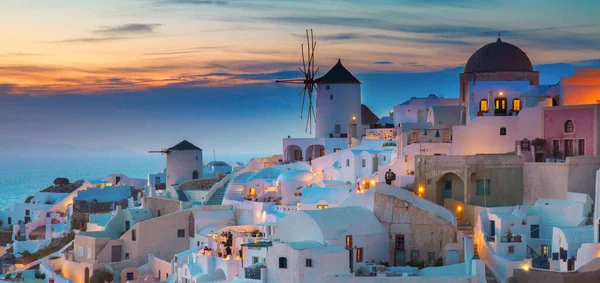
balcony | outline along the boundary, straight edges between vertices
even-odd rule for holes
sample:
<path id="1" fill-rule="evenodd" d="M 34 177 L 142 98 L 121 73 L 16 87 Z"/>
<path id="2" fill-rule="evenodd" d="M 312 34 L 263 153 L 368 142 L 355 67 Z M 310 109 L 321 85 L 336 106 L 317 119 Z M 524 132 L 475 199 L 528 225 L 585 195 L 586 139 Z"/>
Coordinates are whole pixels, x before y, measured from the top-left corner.
<path id="1" fill-rule="evenodd" d="M 413 129 L 411 132 L 408 140 L 408 144 L 421 143 L 452 143 L 452 128 L 444 128 L 442 129 Z"/>
<path id="2" fill-rule="evenodd" d="M 245 279 L 261 280 L 261 268 L 257 267 L 247 267 L 243 269 L 245 270 L 244 275 Z"/>

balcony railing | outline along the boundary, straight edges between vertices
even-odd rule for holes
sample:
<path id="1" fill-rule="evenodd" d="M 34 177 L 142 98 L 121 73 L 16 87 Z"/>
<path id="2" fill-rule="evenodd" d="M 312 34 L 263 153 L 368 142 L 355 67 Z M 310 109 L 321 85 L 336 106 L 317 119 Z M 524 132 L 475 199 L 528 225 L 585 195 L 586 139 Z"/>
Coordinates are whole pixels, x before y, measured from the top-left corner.
<path id="1" fill-rule="evenodd" d="M 502 236 L 501 238 L 501 242 L 506 243 L 506 242 L 510 242 L 521 243 L 522 241 L 522 236 L 520 235 L 515 235 L 511 237 L 506 236 Z"/>
<path id="2" fill-rule="evenodd" d="M 245 277 L 246 279 L 250 279 L 261 280 L 261 268 L 247 267 L 245 269 Z"/>

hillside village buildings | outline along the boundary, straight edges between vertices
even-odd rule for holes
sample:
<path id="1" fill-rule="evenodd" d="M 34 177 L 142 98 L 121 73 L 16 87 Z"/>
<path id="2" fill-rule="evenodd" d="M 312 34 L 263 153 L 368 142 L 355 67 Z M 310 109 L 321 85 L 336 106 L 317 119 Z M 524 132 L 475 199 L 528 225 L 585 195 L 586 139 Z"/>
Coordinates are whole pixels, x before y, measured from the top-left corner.
<path id="1" fill-rule="evenodd" d="M 204 165 L 202 149 L 187 140 L 157 152 L 166 155 L 166 169 L 143 180 L 116 174 L 99 181 L 79 182 L 68 191 L 38 193 L 25 205 L 0 213 L 1 226 L 9 227 L 2 239 L 7 244 L 2 256 L 44 249 L 59 239 L 70 239 L 69 243 L 31 261 L 12 265 L 13 275 L 35 266 L 55 282 L 89 283 L 94 274 L 111 274 L 113 282 L 165 282 L 174 283 L 233 282 L 534 282 L 542 280 L 549 282 L 595 282 L 600 275 L 600 164 L 598 134 L 600 90 L 600 69 L 581 69 L 554 85 L 539 85 L 539 75 L 522 49 L 498 39 L 473 53 L 460 77 L 460 98 L 448 98 L 433 94 L 391 103 L 389 116 L 378 117 L 362 104 L 360 81 L 339 61 L 318 80 L 315 138 L 284 138 L 280 155 L 250 159 L 249 163 L 229 165 L 215 160 Z"/>

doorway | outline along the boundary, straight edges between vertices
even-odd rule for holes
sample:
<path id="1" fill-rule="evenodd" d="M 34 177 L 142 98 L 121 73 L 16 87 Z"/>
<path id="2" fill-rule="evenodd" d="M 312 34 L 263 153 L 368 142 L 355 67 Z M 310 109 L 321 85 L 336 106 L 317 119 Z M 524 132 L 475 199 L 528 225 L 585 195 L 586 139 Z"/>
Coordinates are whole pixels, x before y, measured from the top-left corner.
<path id="1" fill-rule="evenodd" d="M 446 198 L 451 199 L 452 197 L 452 180 L 446 180 L 444 181 L 443 194 L 443 198 L 446 199 Z"/>
<path id="2" fill-rule="evenodd" d="M 358 136 L 357 125 L 358 124 L 350 124 L 349 133 L 349 137 L 359 138 Z"/>
<path id="3" fill-rule="evenodd" d="M 372 173 L 378 172 L 378 162 L 379 164 L 378 160 L 379 160 L 378 156 L 374 156 L 372 159 Z"/>
<path id="4" fill-rule="evenodd" d="M 506 116 L 507 114 L 507 99 L 505 98 L 496 98 L 495 101 L 495 108 L 494 115 L 497 116 Z"/>
<path id="5" fill-rule="evenodd" d="M 491 237 L 495 237 L 495 222 L 496 221 L 492 220 L 490 222 L 490 235 Z"/>

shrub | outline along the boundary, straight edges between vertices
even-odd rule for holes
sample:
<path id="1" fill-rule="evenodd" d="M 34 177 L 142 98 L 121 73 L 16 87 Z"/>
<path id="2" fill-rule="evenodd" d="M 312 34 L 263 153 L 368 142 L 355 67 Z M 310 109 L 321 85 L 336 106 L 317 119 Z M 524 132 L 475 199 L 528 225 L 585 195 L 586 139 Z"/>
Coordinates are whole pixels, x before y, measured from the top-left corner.
<path id="1" fill-rule="evenodd" d="M 108 271 L 104 269 L 96 269 L 98 270 L 94 270 L 93 274 L 90 279 L 90 283 L 97 283 L 112 282 L 114 279 L 113 274 Z"/>
<path id="2" fill-rule="evenodd" d="M 416 261 L 411 261 L 407 262 L 406 266 L 407 265 L 413 267 L 418 267 L 416 268 L 422 269 L 424 268 L 424 264 L 425 265 L 423 260 L 414 260 Z"/>

